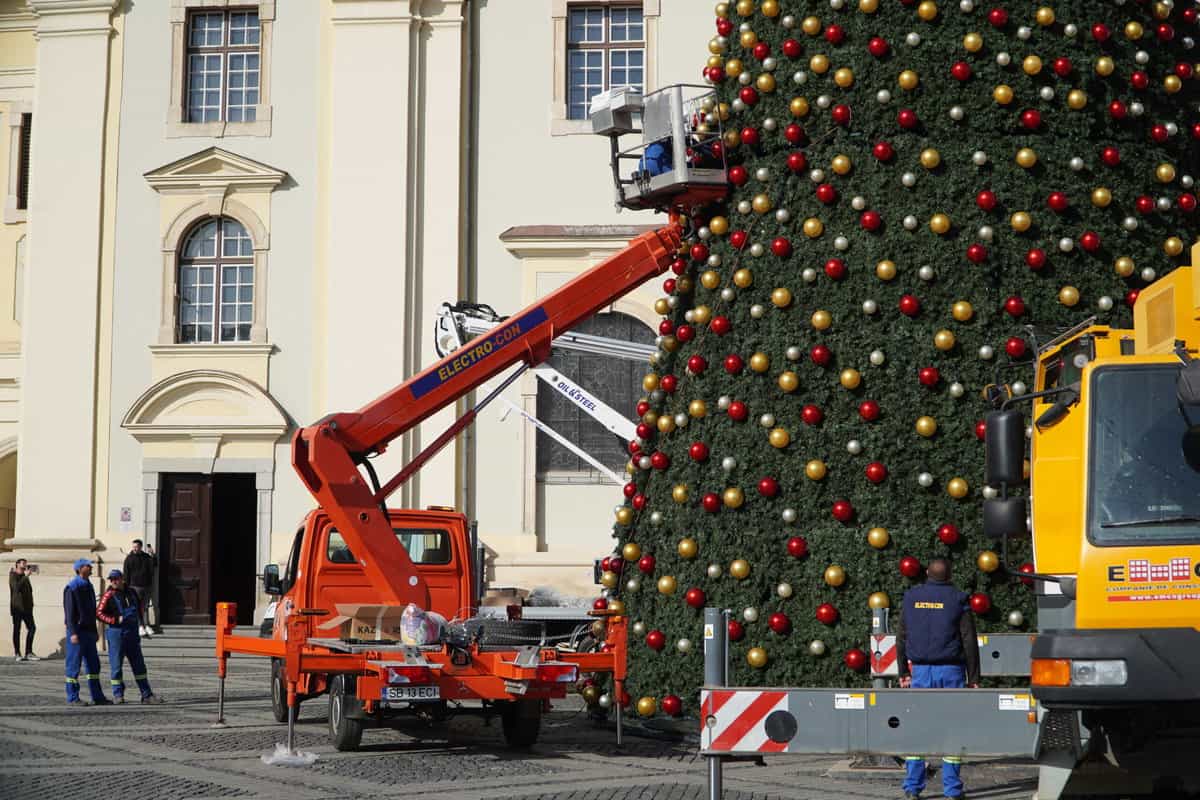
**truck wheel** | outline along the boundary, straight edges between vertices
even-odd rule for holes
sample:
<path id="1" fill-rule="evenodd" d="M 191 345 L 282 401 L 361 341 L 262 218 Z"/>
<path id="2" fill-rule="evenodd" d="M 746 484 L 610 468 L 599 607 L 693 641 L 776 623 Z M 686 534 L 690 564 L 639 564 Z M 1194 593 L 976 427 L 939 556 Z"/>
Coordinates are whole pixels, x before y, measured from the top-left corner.
<path id="1" fill-rule="evenodd" d="M 533 746 L 538 738 L 542 713 L 542 700 L 524 699 L 509 702 L 502 712 L 502 726 L 506 743 L 513 748 L 527 749 Z"/>
<path id="2" fill-rule="evenodd" d="M 271 674 L 271 694 L 272 716 L 277 723 L 287 723 L 287 694 L 285 670 L 283 660 L 273 659 Z M 297 716 L 299 713 L 300 697 L 297 695 Z"/>
<path id="3" fill-rule="evenodd" d="M 330 736 L 334 746 L 339 751 L 356 751 L 360 745 L 364 726 L 362 720 L 348 718 L 347 712 L 358 708 L 359 702 L 355 695 L 355 683 L 353 678 L 339 675 L 332 681 L 329 692 L 329 724 Z"/>

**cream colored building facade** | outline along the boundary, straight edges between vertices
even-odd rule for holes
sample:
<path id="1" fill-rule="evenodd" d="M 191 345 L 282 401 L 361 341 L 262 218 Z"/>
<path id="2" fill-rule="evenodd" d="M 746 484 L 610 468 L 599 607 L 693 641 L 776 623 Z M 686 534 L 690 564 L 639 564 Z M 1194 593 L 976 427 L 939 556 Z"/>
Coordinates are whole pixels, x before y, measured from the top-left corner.
<path id="1" fill-rule="evenodd" d="M 356 409 L 434 360 L 433 320 L 442 302 L 470 298 L 509 314 L 564 283 L 661 218 L 614 213 L 605 142 L 591 135 L 568 101 L 590 86 L 640 78 L 647 90 L 697 75 L 711 14 L 692 0 L 478 0 L 154 0 L 0 0 L 0 182 L 5 198 L 0 225 L 0 547 L 5 563 L 22 556 L 41 567 L 34 585 L 42 651 L 58 638 L 59 597 L 73 560 L 83 555 L 119 567 L 134 537 L 155 545 L 160 555 L 159 612 L 174 621 L 204 622 L 217 599 L 238 599 L 247 622 L 264 609 L 254 576 L 263 563 L 282 562 L 311 499 L 291 471 L 289 437 L 296 428 L 331 412 Z M 478 520 L 493 585 L 589 593 L 593 558 L 606 550 L 618 487 L 547 448 L 528 423 L 494 408 L 391 499 L 397 506 L 453 505 Z M 375 462 L 388 477 L 462 412 L 465 403 L 437 414 Z M 641 339 L 652 338 L 654 284 L 620 301 L 606 318 Z M 543 413 L 534 377 L 511 387 L 505 399 L 533 413 Z"/>

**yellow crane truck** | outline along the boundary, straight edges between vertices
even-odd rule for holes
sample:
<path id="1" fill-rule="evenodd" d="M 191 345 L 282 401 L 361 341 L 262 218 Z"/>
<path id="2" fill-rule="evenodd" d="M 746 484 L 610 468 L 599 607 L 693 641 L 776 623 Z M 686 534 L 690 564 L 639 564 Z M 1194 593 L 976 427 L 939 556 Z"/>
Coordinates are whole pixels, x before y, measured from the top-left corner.
<path id="1" fill-rule="evenodd" d="M 984 533 L 998 539 L 1032 535 L 1038 590 L 1038 633 L 1032 644 L 1032 692 L 1041 708 L 1037 752 L 1041 767 L 1039 797 L 1200 792 L 1200 359 L 1200 275 L 1200 266 L 1176 270 L 1142 291 L 1135 304 L 1133 330 L 1084 323 L 1038 349 L 1034 393 L 1009 399 L 987 422 L 987 480 L 1001 495 L 984 503 Z M 1025 420 L 1022 401 L 1032 401 L 1031 419 Z M 1192 249 L 1192 263 L 1200 265 L 1199 243 Z"/>

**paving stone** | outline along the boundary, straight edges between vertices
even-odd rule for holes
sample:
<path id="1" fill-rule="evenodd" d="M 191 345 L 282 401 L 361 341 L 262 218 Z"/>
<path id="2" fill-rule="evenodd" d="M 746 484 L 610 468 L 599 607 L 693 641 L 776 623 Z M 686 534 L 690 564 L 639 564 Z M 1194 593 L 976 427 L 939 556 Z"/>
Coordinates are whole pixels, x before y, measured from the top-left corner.
<path id="1" fill-rule="evenodd" d="M 402 779 L 414 783 L 431 783 L 466 779 L 477 780 L 494 776 L 506 777 L 555 774 L 559 769 L 544 760 L 524 754 L 517 755 L 469 752 L 433 753 L 422 748 L 409 753 L 384 753 L 366 756 L 357 755 L 320 758 L 312 767 L 316 772 L 365 780 L 388 782 Z"/>
<path id="2" fill-rule="evenodd" d="M 36 760 L 71 758 L 70 754 L 60 752 L 26 742 L 20 739 L 7 736 L 0 736 L 0 752 L 3 756 L 5 762 L 22 762 Z"/>
<path id="3" fill-rule="evenodd" d="M 169 800 L 202 797 L 228 797 L 251 796 L 253 792 L 190 779 L 162 775 L 155 771 L 128 770 L 109 772 L 98 775 L 92 772 L 59 773 L 0 772 L 0 788 L 8 798 L 24 800 L 61 800 L 65 796 L 89 797 L 93 796 L 154 798 L 158 800 Z"/>

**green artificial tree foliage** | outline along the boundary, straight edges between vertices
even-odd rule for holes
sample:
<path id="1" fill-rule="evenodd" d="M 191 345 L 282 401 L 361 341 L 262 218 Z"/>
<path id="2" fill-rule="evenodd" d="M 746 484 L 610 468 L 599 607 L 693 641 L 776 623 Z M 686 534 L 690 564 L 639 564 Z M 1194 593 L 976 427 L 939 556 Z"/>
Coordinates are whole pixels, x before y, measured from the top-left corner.
<path id="1" fill-rule="evenodd" d="M 848 650 L 868 650 L 872 593 L 886 593 L 894 610 L 913 581 L 899 572 L 901 558 L 949 557 L 960 589 L 987 595 L 992 608 L 976 617 L 980 633 L 1036 630 L 1034 590 L 1004 571 L 981 571 L 979 554 L 998 548 L 981 535 L 984 448 L 976 426 L 991 408 L 983 390 L 994 383 L 1032 391 L 1034 347 L 1095 315 L 1099 324 L 1129 327 L 1137 289 L 1186 261 L 1197 229 L 1193 183 L 1199 118 L 1192 63 L 1197 11 L 1192 3 L 1097 0 L 918 2 L 911 0 L 744 0 L 717 6 L 717 34 L 698 59 L 717 94 L 699 121 L 711 131 L 720 125 L 731 186 L 727 200 L 692 214 L 693 233 L 664 288 L 661 352 L 645 382 L 644 428 L 616 528 L 617 553 L 652 556 L 654 565 L 625 559 L 613 592 L 630 615 L 631 698 L 676 696 L 694 710 L 702 677 L 702 610 L 687 603 L 688 589 L 701 590 L 704 605 L 731 609 L 744 634 L 731 647 L 731 686 L 855 686 L 871 677 L 843 662 Z M 1011 571 L 1030 558 L 1028 544 L 1016 543 L 1008 556 Z M 816 609 L 827 602 L 839 612 L 834 624 L 818 622 Z M 956 526 L 959 541 L 947 545 L 937 535 L 943 525 Z M 839 588 L 824 580 L 831 564 L 845 571 Z M 868 543 L 873 527 L 887 530 L 886 546 Z M 853 507 L 847 521 L 833 517 L 838 500 Z M 768 625 L 776 612 L 789 618 L 782 634 Z M 748 663 L 752 647 L 766 652 L 765 666 Z M 878 419 L 864 419 L 863 402 L 877 403 Z M 661 651 L 646 644 L 650 632 L 661 632 Z M 750 567 L 743 578 L 730 573 L 738 559 Z"/>

